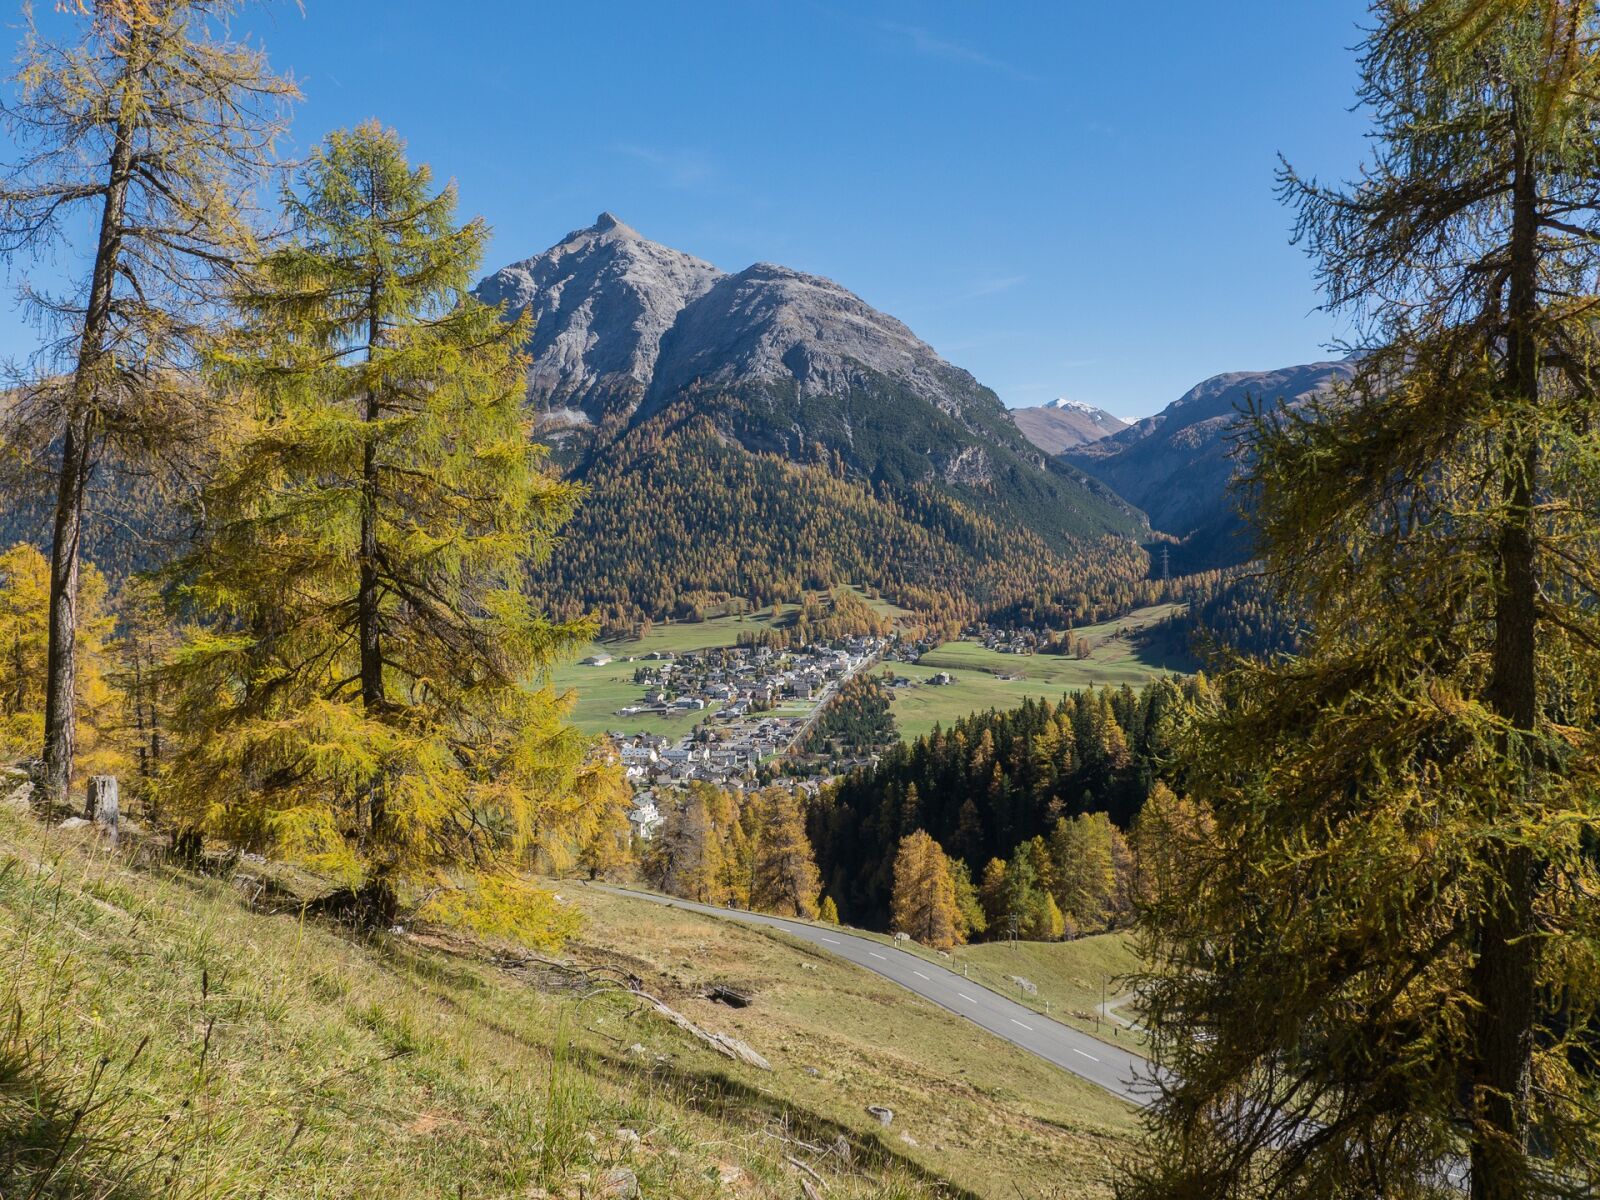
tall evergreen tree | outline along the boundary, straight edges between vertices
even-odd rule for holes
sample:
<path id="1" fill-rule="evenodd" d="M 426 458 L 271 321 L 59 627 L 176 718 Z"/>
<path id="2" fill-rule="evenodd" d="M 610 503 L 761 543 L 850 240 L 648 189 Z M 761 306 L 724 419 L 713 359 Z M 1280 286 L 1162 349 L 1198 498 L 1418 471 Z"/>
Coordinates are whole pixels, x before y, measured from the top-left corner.
<path id="1" fill-rule="evenodd" d="M 211 360 L 217 385 L 248 397 L 254 411 L 206 489 L 204 541 L 177 572 L 205 627 L 182 652 L 184 743 L 173 767 L 167 801 L 187 822 L 238 842 L 266 843 L 345 876 L 361 916 L 390 920 L 401 883 L 451 890 L 458 866 L 479 882 L 536 854 L 568 862 L 616 799 L 603 767 L 586 766 L 587 741 L 562 723 L 563 704 L 535 681 L 551 661 L 590 633 L 585 624 L 553 625 L 524 596 L 524 572 L 573 508 L 575 491 L 547 475 L 521 415 L 526 329 L 466 294 L 489 232 L 480 220 L 456 223 L 454 188 L 435 190 L 427 167 L 411 167 L 394 132 L 371 125 L 332 135 L 312 157 L 287 204 L 294 236 L 247 276 L 237 298 L 243 327 Z"/>
<path id="2" fill-rule="evenodd" d="M 1303 604 L 1312 624 L 1298 661 L 1240 667 L 1192 741 L 1187 781 L 1215 824 L 1179 876 L 1158 891 L 1146 927 L 1158 970 L 1141 986 L 1164 1066 L 1150 1173 L 1132 1191 L 1141 1196 L 1440 1196 L 1454 1191 L 1463 1159 L 1474 1200 L 1591 1194 L 1600 1182 L 1600 1134 L 1594 1064 L 1600 1056 L 1600 777 L 1600 469 L 1596 452 L 1596 307 L 1600 293 L 1600 17 L 1593 0 L 1385 0 L 1375 5 L 1363 63 L 1363 98 L 1374 119 L 1376 156 L 1358 184 L 1342 190 L 1284 176 L 1333 306 L 1361 320 L 1365 354 L 1353 388 L 1296 412 L 1261 410 L 1249 438 L 1265 556 L 1288 600 Z"/>
<path id="3" fill-rule="evenodd" d="M 646 877 L 663 892 L 704 903 L 718 903 L 724 899 L 724 855 L 708 801 L 713 791 L 705 785 L 692 784 L 682 796 L 666 807 L 646 864 Z"/>
<path id="4" fill-rule="evenodd" d="M 3 115 L 19 156 L 0 183 L 0 254 L 45 253 L 91 229 L 93 242 L 82 255 L 86 276 L 71 293 L 58 297 L 27 287 L 23 295 L 51 335 L 39 354 L 43 383 L 21 389 L 7 414 L 9 448 L 48 475 L 55 502 L 51 555 L 49 640 L 42 742 L 45 790 L 62 799 L 74 768 L 81 565 L 90 477 L 124 463 L 157 464 L 156 479 L 191 477 L 213 413 L 211 399 L 189 381 L 197 344 L 208 336 L 220 289 L 253 248 L 246 207 L 264 172 L 293 84 L 271 74 L 260 51 L 228 39 L 227 20 L 240 6 L 233 0 L 108 0 L 80 4 L 77 41 L 53 43 L 29 23 L 16 76 L 19 101 Z"/>
<path id="5" fill-rule="evenodd" d="M 985 933 L 988 927 L 988 919 L 976 885 L 972 878 L 970 869 L 963 859 L 951 857 L 947 861 L 958 919 L 958 932 L 962 940 L 969 940 Z"/>
<path id="6" fill-rule="evenodd" d="M 1111 918 L 1116 900 L 1117 879 L 1114 843 L 1120 836 L 1105 813 L 1093 813 L 1059 820 L 1052 831 L 1050 847 L 1056 870 L 1053 894 L 1062 912 L 1070 916 L 1079 932 L 1095 932 L 1104 929 Z"/>

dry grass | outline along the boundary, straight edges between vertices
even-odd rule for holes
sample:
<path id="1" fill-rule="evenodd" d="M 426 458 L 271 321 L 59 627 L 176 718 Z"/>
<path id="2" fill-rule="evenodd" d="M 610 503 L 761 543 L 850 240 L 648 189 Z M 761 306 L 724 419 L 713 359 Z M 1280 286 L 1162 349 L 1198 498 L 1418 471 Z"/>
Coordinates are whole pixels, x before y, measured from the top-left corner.
<path id="1" fill-rule="evenodd" d="M 133 868 L 83 834 L 44 830 L 27 816 L 0 812 L 0 1196 L 13 1197 L 595 1197 L 636 1178 L 642 1197 L 798 1197 L 808 1176 L 790 1158 L 817 1172 L 829 1197 L 1103 1196 L 1133 1124 L 1125 1108 L 870 976 L 761 935 L 637 902 L 572 892 L 590 920 L 572 955 L 580 965 L 622 964 L 701 1023 L 743 1037 L 774 1062 L 771 1074 L 729 1062 L 686 1038 L 615 989 L 588 995 L 564 972 L 502 970 L 478 950 L 442 937 L 385 936 L 363 940 L 295 917 L 251 911 L 238 879 L 197 877 L 156 862 Z M 693 996 L 711 975 L 756 983 L 757 1006 L 733 1013 Z M 860 1110 L 870 1098 L 901 1114 L 886 1132 Z"/>

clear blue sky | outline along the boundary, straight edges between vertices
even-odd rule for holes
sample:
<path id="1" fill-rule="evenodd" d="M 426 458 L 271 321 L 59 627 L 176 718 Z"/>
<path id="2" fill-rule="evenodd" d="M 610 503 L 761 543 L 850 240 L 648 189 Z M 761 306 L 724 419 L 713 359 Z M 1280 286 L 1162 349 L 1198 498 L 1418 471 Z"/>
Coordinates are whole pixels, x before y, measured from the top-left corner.
<path id="1" fill-rule="evenodd" d="M 496 229 L 487 269 L 538 252 L 608 208 L 647 235 L 734 270 L 763 259 L 830 276 L 886 310 L 1016 406 L 1068 395 L 1132 416 L 1155 411 L 1216 371 L 1275 367 L 1317 358 L 1337 329 L 1317 312 L 1308 261 L 1288 243 L 1289 216 L 1271 193 L 1277 152 L 1321 174 L 1349 175 L 1363 154 L 1363 119 L 1352 111 L 1359 0 L 1160 0 L 1131 5 L 1068 0 L 609 0 L 604 5 L 565 0 L 304 0 L 304 15 L 285 2 L 249 18 L 278 67 L 294 71 L 305 91 L 289 153 L 304 150 L 328 130 L 375 115 L 408 137 L 414 156 L 459 182 L 464 212 L 483 214 Z M 23 335 L 10 312 L 0 342 L 13 349 Z"/>

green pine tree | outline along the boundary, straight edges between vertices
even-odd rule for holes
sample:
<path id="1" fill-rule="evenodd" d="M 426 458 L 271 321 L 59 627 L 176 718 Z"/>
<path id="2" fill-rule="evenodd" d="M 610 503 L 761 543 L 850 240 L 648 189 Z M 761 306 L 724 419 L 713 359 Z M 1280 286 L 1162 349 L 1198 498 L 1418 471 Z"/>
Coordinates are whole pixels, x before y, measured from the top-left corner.
<path id="1" fill-rule="evenodd" d="M 521 587 L 526 566 L 546 550 L 577 495 L 544 472 L 521 415 L 526 329 L 466 294 L 489 232 L 480 220 L 456 223 L 454 188 L 434 189 L 428 168 L 410 166 L 398 135 L 371 124 L 333 135 L 314 154 L 286 203 L 294 236 L 249 276 L 236 301 L 243 328 L 212 357 L 213 379 L 252 406 L 204 496 L 205 538 L 179 570 L 183 596 L 205 623 L 181 653 L 183 742 L 167 787 L 169 808 L 192 828 L 283 853 L 344 878 L 352 905 L 364 919 L 391 920 L 402 886 L 426 887 L 468 916 L 481 898 L 485 925 L 503 925 L 505 902 L 522 906 L 536 935 L 552 910 L 505 884 L 503 872 L 539 854 L 563 866 L 620 797 L 601 769 L 586 765 L 587 741 L 562 723 L 563 705 L 548 689 L 531 686 L 553 659 L 588 636 L 584 624 L 554 625 L 531 607 Z"/>

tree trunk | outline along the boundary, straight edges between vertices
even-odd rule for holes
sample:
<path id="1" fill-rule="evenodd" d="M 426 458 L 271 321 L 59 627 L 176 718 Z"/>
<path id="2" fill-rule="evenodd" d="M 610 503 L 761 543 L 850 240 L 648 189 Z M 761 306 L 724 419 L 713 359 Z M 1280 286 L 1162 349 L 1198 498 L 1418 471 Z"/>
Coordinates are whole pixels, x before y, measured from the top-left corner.
<path id="1" fill-rule="evenodd" d="M 47 803 L 64 803 L 73 770 L 76 712 L 76 630 L 86 486 L 93 466 L 93 447 L 97 433 L 95 418 L 108 356 L 106 347 L 133 157 L 126 90 L 114 135 L 97 246 L 77 363 L 72 383 L 59 473 L 51 555 L 43 782 Z M 124 67 L 124 85 L 129 88 L 138 71 L 137 33 Z"/>
<path id="2" fill-rule="evenodd" d="M 91 463 L 89 449 L 93 441 L 92 418 L 86 413 L 69 424 L 63 443 L 51 554 L 43 761 L 44 765 L 44 789 L 49 803 L 65 803 L 75 760 L 76 635 L 85 493 Z"/>
<path id="3" fill-rule="evenodd" d="M 1506 839 L 1492 845 L 1486 865 L 1491 880 L 1501 885 L 1480 921 L 1473 985 L 1480 1008 L 1477 1019 L 1471 1151 L 1471 1200 L 1520 1200 L 1530 1194 L 1528 1118 L 1538 962 L 1534 905 L 1538 872 L 1531 851 Z M 1538 430 L 1514 421 L 1503 495 L 1506 512 L 1497 550 L 1499 585 L 1488 701 L 1513 730 L 1505 737 L 1501 753 L 1519 762 L 1529 786 L 1540 766 L 1532 739 L 1540 711 L 1536 676 L 1537 600 L 1536 532 L 1533 513 L 1539 465 Z M 1538 244 L 1536 175 L 1532 161 L 1519 145 L 1514 187 L 1506 383 L 1511 399 L 1531 405 L 1539 393 L 1538 341 L 1536 331 Z M 1521 797 L 1511 797 L 1513 813 Z"/>
<path id="4" fill-rule="evenodd" d="M 376 389 L 369 388 L 364 399 L 362 419 L 368 425 L 363 450 L 357 615 L 360 686 L 364 713 L 371 718 L 381 711 L 385 700 L 380 622 L 380 587 L 378 571 L 378 473 L 375 425 L 382 413 Z M 383 841 L 387 822 L 386 801 L 383 779 L 376 778 L 367 785 L 367 828 L 374 847 Z M 386 902 L 393 908 L 393 893 L 380 867 L 364 887 L 371 894 L 360 906 L 370 915 Z M 367 362 L 371 364 L 380 336 L 379 304 L 380 284 L 375 278 L 369 289 Z M 369 856 L 374 865 L 383 862 L 381 853 Z"/>

